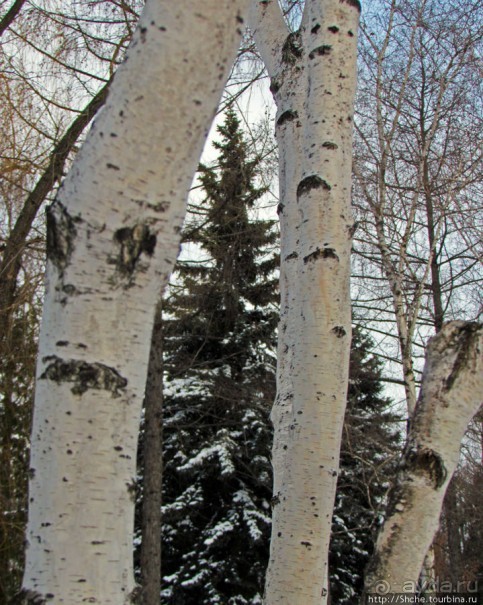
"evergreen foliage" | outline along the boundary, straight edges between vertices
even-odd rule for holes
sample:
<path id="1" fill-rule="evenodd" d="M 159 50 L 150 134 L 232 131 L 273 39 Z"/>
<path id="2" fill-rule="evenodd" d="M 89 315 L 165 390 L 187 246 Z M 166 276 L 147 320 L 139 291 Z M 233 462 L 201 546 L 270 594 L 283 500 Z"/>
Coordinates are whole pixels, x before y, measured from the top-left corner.
<path id="1" fill-rule="evenodd" d="M 340 469 L 333 518 L 329 560 L 331 605 L 348 605 L 358 601 L 362 591 L 364 569 L 372 553 L 376 531 L 384 512 L 385 496 L 396 470 L 397 458 L 400 452 L 400 442 L 397 427 L 401 419 L 389 410 L 389 399 L 382 396 L 382 363 L 372 355 L 373 340 L 356 327 L 353 331 L 350 364 L 348 397 L 341 448 Z"/>
<path id="2" fill-rule="evenodd" d="M 231 110 L 218 130 L 222 140 L 214 145 L 219 152 L 218 167 L 201 166 L 199 178 L 205 195 L 200 208 L 205 220 L 190 230 L 187 237 L 198 245 L 207 262 L 181 262 L 166 308 L 165 334 L 164 453 L 163 522 L 163 603 L 194 605 L 222 603 L 230 605 L 261 602 L 270 526 L 270 503 L 271 493 L 269 412 L 275 393 L 275 364 L 274 357 L 277 311 L 276 257 L 270 249 L 278 237 L 270 221 L 251 220 L 250 214 L 266 191 L 257 184 L 261 160 L 251 156 L 235 113 Z"/>
<path id="3" fill-rule="evenodd" d="M 205 221 L 189 229 L 189 241 L 198 243 L 207 260 L 180 264 L 167 309 L 165 337 L 166 372 L 164 425 L 163 602 L 170 605 L 227 604 L 260 604 L 269 548 L 271 481 L 270 451 L 272 435 L 269 413 L 275 393 L 274 362 L 277 287 L 273 276 L 276 258 L 267 252 L 276 238 L 269 222 L 250 220 L 249 211 L 265 191 L 255 186 L 260 161 L 250 158 L 236 115 L 231 111 L 220 130 L 221 142 L 215 144 L 220 154 L 218 168 L 201 167 L 200 179 L 205 195 L 202 207 Z M 363 570 L 372 549 L 373 531 L 381 515 L 384 495 L 393 469 L 397 440 L 394 415 L 387 411 L 389 401 L 381 396 L 381 365 L 371 354 L 371 340 L 355 329 L 351 357 L 350 384 L 331 548 L 331 604 L 343 605 L 354 602 L 362 588 Z"/>
<path id="4" fill-rule="evenodd" d="M 37 309 L 26 303 L 17 307 L 13 315 L 13 321 L 7 333 L 1 335 L 0 352 L 1 365 L 0 376 L 0 603 L 6 603 L 19 591 L 24 568 L 25 527 L 27 516 L 27 491 L 29 460 L 29 452 L 35 364 L 37 349 Z"/>

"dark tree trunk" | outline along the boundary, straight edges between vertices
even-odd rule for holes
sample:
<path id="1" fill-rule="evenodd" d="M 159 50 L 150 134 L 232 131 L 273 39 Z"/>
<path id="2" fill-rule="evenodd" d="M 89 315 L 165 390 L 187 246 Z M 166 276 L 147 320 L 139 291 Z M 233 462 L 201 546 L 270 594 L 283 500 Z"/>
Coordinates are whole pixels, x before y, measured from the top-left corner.
<path id="1" fill-rule="evenodd" d="M 11 7 L 0 22 L 0 38 L 14 20 L 20 11 L 26 0 L 15 0 Z"/>
<path id="2" fill-rule="evenodd" d="M 152 336 L 144 405 L 145 412 L 143 450 L 144 470 L 142 516 L 141 569 L 142 585 L 142 605 L 159 605 L 160 601 L 161 575 L 161 500 L 162 478 L 162 412 L 163 390 L 163 352 L 162 309 L 159 303 L 156 313 Z"/>
<path id="3" fill-rule="evenodd" d="M 435 245 L 436 236 L 435 231 L 434 207 L 431 190 L 428 164 L 427 157 L 424 161 L 423 172 L 423 181 L 427 218 L 427 227 L 430 250 L 432 251 L 431 262 L 431 279 L 432 295 L 434 311 L 434 326 L 437 334 L 441 330 L 444 320 L 444 312 L 438 255 Z"/>
<path id="4" fill-rule="evenodd" d="M 0 344 L 10 332 L 14 308 L 17 283 L 17 278 L 21 268 L 21 261 L 27 238 L 40 207 L 54 187 L 55 183 L 61 180 L 66 161 L 80 135 L 106 100 L 109 84 L 108 82 L 89 103 L 74 121 L 52 152 L 50 162 L 34 188 L 28 196 L 17 219 L 14 227 L 6 242 L 0 266 Z"/>

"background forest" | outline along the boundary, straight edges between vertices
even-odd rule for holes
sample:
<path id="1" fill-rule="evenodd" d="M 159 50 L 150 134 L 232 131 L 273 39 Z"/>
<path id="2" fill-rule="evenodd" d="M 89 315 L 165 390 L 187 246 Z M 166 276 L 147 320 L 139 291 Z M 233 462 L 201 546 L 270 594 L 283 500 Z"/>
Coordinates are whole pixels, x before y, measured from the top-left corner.
<path id="1" fill-rule="evenodd" d="M 362 590 L 363 571 L 373 547 L 374 532 L 384 515 L 387 494 L 405 438 L 406 421 L 416 402 L 427 339 L 451 319 L 482 320 L 482 61 L 483 7 L 479 1 L 381 0 L 365 7 L 361 24 L 353 170 L 353 203 L 357 222 L 353 250 L 353 336 L 348 397 L 330 555 L 330 591 L 332 604 L 353 603 Z M 275 395 L 276 337 L 278 317 L 278 255 L 277 192 L 274 182 L 275 151 L 271 107 L 265 110 L 260 99 L 268 99 L 266 79 L 251 40 L 247 35 L 221 105 L 218 127 L 195 182 L 183 234 L 183 249 L 164 300 L 160 304 L 152 345 L 158 361 L 147 389 L 137 477 L 137 538 L 133 546 L 139 577 L 143 581 L 143 538 L 147 515 L 142 505 L 148 494 L 160 495 L 145 488 L 148 473 L 161 473 L 146 458 L 148 434 L 154 437 L 162 454 L 162 604 L 216 603 L 261 603 L 271 517 L 270 409 Z M 45 239 L 44 208 L 51 202 L 96 113 L 104 103 L 111 78 L 124 55 L 143 3 L 137 0 L 92 2 L 3 1 L 0 7 L 0 603 L 6 603 L 19 588 L 22 574 L 29 466 L 28 459 L 38 331 L 42 304 Z M 471 424 L 463 443 L 459 468 L 447 492 L 440 528 L 427 559 L 426 578 L 483 582 L 483 511 L 481 503 L 483 436 L 481 415 Z M 290 0 L 283 4 L 289 22 L 297 28 L 301 4 Z"/>

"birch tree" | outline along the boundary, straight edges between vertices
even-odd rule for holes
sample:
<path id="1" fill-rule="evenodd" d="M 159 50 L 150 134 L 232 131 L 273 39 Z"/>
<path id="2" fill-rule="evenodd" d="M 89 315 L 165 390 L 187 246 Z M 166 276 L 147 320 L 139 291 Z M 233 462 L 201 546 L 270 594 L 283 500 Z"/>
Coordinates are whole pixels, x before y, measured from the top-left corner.
<path id="1" fill-rule="evenodd" d="M 344 39 L 349 45 L 342 57 L 350 56 L 350 39 L 357 25 L 357 6 L 337 3 L 337 12 L 345 9 L 353 20 L 348 26 L 329 10 L 336 4 L 306 2 L 299 31 L 288 33 L 275 2 L 261 2 L 251 20 L 255 40 L 269 73 L 278 110 L 276 123 L 280 157 L 281 280 L 282 312 L 279 343 L 278 395 L 273 414 L 275 437 L 273 456 L 274 468 L 274 508 L 271 553 L 266 589 L 267 603 L 325 603 L 326 586 L 320 584 L 326 573 L 324 540 L 329 530 L 316 516 L 330 517 L 332 510 L 332 484 L 323 474 L 328 470 L 337 475 L 339 408 L 335 402 L 340 400 L 331 388 L 335 376 L 340 389 L 346 382 L 343 370 L 344 347 L 336 351 L 338 367 L 334 369 L 334 335 L 344 341 L 346 322 L 333 323 L 335 303 L 344 300 L 343 254 L 338 237 L 345 232 L 348 242 L 352 231 L 348 206 L 334 212 L 334 190 L 338 183 L 330 159 L 338 155 L 337 168 L 343 172 L 344 159 L 351 155 L 349 148 L 344 156 L 344 121 L 348 102 L 338 89 L 337 107 L 333 106 L 331 67 L 335 69 L 336 80 L 344 80 L 348 91 L 347 65 L 335 65 L 334 40 Z M 409 410 L 414 416 L 415 428 L 410 437 L 409 456 L 418 473 L 429 479 L 432 503 L 419 526 L 413 510 L 398 526 L 400 534 L 420 539 L 420 561 L 418 570 L 406 557 L 405 568 L 399 558 L 400 573 L 417 583 L 422 561 L 435 529 L 444 491 L 439 489 L 455 470 L 454 450 L 445 433 L 455 409 L 439 424 L 436 410 L 440 404 L 434 386 L 441 377 L 451 373 L 455 357 L 459 360 L 454 367 L 464 366 L 462 359 L 473 360 L 467 370 L 472 377 L 479 358 L 479 346 L 472 346 L 472 357 L 459 352 L 466 349 L 464 335 L 480 329 L 466 324 L 452 325 L 429 351 L 425 383 L 417 406 L 411 355 L 411 338 L 403 312 L 401 282 L 391 278 L 392 258 L 388 250 L 385 268 L 390 282 L 403 345 L 409 344 L 403 353 Z M 441 104 L 447 89 L 447 79 L 460 64 L 468 49 L 464 41 L 455 58 L 441 67 L 440 90 L 436 92 L 435 109 L 421 112 L 427 123 L 421 126 L 424 135 L 434 142 L 441 119 Z M 469 405 L 457 422 L 456 439 L 462 437 L 461 427 L 474 415 L 479 384 L 471 378 L 465 396 Z M 378 132 L 387 156 L 392 149 L 384 131 L 388 122 L 391 136 L 391 110 L 398 114 L 399 104 L 393 107 L 390 100 L 388 112 L 380 108 L 381 124 Z M 371 578 L 384 577 L 385 570 L 398 565 L 398 552 L 397 548 L 377 553 L 383 564 Z M 423 141 L 421 182 L 432 158 L 430 143 Z M 414 202 L 402 207 L 410 225 L 416 224 Z M 460 182 L 451 178 L 445 181 L 449 199 L 453 199 Z M 408 257 L 408 231 L 402 233 L 403 265 Z M 417 486 L 412 502 L 421 502 L 429 490 Z M 435 249 L 431 239 L 429 259 L 423 270 L 431 277 L 431 261 Z M 438 460 L 445 479 L 431 482 Z M 400 479 L 393 493 L 393 506 L 399 509 Z M 427 445 L 421 425 L 431 432 L 434 447 Z M 330 282 L 330 291 L 324 288 L 331 270 L 338 283 Z M 383 544 L 392 519 L 391 514 L 379 542 Z M 391 7 L 403 18 L 406 13 L 393 1 Z M 402 76 L 406 86 L 413 59 Z M 446 346 L 452 351 L 448 358 L 438 353 Z M 378 191 L 386 191 L 384 173 Z M 376 219 L 378 229 L 385 225 L 379 214 Z M 344 229 L 336 220 L 341 217 L 347 221 Z M 377 243 L 384 253 L 385 239 L 380 239 Z M 407 463 L 406 458 L 400 473 L 405 476 Z M 463 389 L 466 381 L 460 380 L 456 389 Z M 316 205 L 317 194 L 326 204 Z M 424 48 L 424 39 L 418 38 L 418 44 Z M 417 285 L 424 289 L 424 277 Z M 321 343 L 325 345 L 323 352 L 316 345 Z M 317 78 L 324 67 L 323 80 Z M 461 164 L 456 171 L 467 168 Z"/>
<path id="2" fill-rule="evenodd" d="M 437 335 L 430 340 L 419 398 L 397 480 L 392 490 L 387 517 L 379 536 L 375 554 L 366 573 L 366 593 L 404 593 L 410 587 L 416 587 L 423 562 L 438 526 L 444 495 L 458 463 L 461 441 L 468 424 L 481 406 L 481 394 L 483 390 L 483 325 L 455 321 L 445 325 Z"/>
<path id="3" fill-rule="evenodd" d="M 281 316 L 279 329 L 277 395 L 272 415 L 275 432 L 273 450 L 274 486 L 271 551 L 266 583 L 266 605 L 312 605 L 327 602 L 327 557 L 338 466 L 341 435 L 346 397 L 351 326 L 349 293 L 350 251 L 353 226 L 350 209 L 353 101 L 355 88 L 356 41 L 360 6 L 359 1 L 307 0 L 299 30 L 289 31 L 276 0 L 254 2 L 249 20 L 257 47 L 271 79 L 271 89 L 277 106 L 276 129 L 280 160 L 279 166 L 281 242 Z"/>
<path id="4" fill-rule="evenodd" d="M 131 23 L 118 17 L 123 11 L 111 3 L 103 3 L 103 10 L 81 3 L 41 0 L 36 3 L 0 1 L 0 274 L 0 432 L 0 602 L 6 602 L 20 590 L 24 566 L 23 558 L 27 505 L 28 464 L 35 370 L 45 259 L 45 229 L 42 208 L 52 200 L 80 144 L 84 132 L 106 97 L 110 77 L 124 52 Z"/>
<path id="5" fill-rule="evenodd" d="M 115 78 L 111 94 L 48 215 L 46 303 L 41 334 L 32 450 L 27 562 L 23 595 L 24 601 L 128 603 L 136 598 L 131 566 L 133 494 L 137 432 L 146 375 L 155 304 L 176 255 L 186 195 L 210 121 L 238 43 L 245 0 L 199 3 L 158 1 L 148 0 L 126 61 Z M 250 21 L 256 43 L 268 71 L 277 108 L 276 129 L 280 154 L 281 312 L 277 401 L 272 416 L 275 428 L 274 458 L 274 523 L 266 590 L 267 605 L 318 605 L 327 601 L 327 556 L 347 386 L 350 339 L 349 256 L 354 227 L 350 207 L 351 140 L 357 31 L 360 6 L 358 0 L 306 0 L 299 28 L 291 32 L 275 0 L 254 0 Z M 421 409 L 435 409 L 429 392 Z M 443 473 L 436 470 L 437 486 Z M 78 84 L 85 84 L 80 70 Z"/>
<path id="6" fill-rule="evenodd" d="M 26 602 L 74 603 L 78 602 L 129 603 L 135 598 L 132 564 L 133 478 L 135 474 L 137 434 L 147 369 L 155 303 L 176 256 L 185 200 L 209 125 L 239 43 L 245 2 L 211 0 L 196 4 L 183 0 L 176 3 L 147 1 L 126 60 L 117 73 L 106 106 L 93 127 L 47 216 L 47 284 L 40 340 L 32 446 L 27 558 L 22 593 Z"/>
<path id="7" fill-rule="evenodd" d="M 105 100 L 111 77 L 123 56 L 133 28 L 133 19 L 139 19 L 134 9 L 138 3 L 134 0 L 108 11 L 102 6 L 88 9 L 71 3 L 43 0 L 34 6 L 20 2 L 13 3 L 0 22 L 0 66 L 3 72 L 0 87 L 2 109 L 2 143 L 1 155 L 2 205 L 0 213 L 5 216 L 6 231 L 0 266 L 0 347 L 8 333 L 12 315 L 16 308 L 15 293 L 29 236 L 35 225 L 42 232 L 37 216 L 45 200 L 51 200 L 84 131 Z"/>
<path id="8" fill-rule="evenodd" d="M 199 251 L 195 258 L 191 255 L 178 263 L 165 305 L 164 331 L 165 373 L 163 517 L 163 602 L 199 605 L 217 603 L 262 603 L 262 598 L 270 529 L 271 470 L 270 461 L 271 432 L 268 419 L 275 393 L 275 358 L 278 291 L 275 273 L 279 260 L 274 252 L 278 238 L 272 221 L 261 220 L 257 215 L 266 203 L 266 188 L 259 185 L 263 165 L 260 156 L 254 153 L 234 111 L 228 110 L 223 124 L 219 125 L 213 146 L 217 151 L 216 163 L 199 166 L 200 197 L 193 204 L 182 240 Z"/>
<path id="9" fill-rule="evenodd" d="M 361 29 L 360 60 L 354 163 L 355 180 L 354 199 L 359 226 L 355 242 L 354 269 L 355 308 L 358 319 L 385 338 L 384 355 L 399 361 L 409 417 L 415 412 L 427 339 L 447 321 L 455 319 L 474 321 L 481 313 L 481 195 L 482 154 L 481 71 L 482 5 L 455 0 L 443 7 L 433 0 L 396 1 L 386 0 L 374 8 L 368 7 Z"/>
<path id="10" fill-rule="evenodd" d="M 355 205 L 360 227 L 355 245 L 355 306 L 357 315 L 378 334 L 386 360 L 397 360 L 403 376 L 391 379 L 403 385 L 409 420 L 418 424 L 422 413 L 426 417 L 428 386 L 421 386 L 423 361 L 428 337 L 442 330 L 445 322 L 452 319 L 474 320 L 481 312 L 481 220 L 481 106 L 480 99 L 481 75 L 478 57 L 481 51 L 481 4 L 456 0 L 443 6 L 432 0 L 397 1 L 387 0 L 366 11 L 361 30 L 358 108 L 354 165 L 355 179 Z M 416 543 L 424 550 L 438 526 L 438 518 L 447 483 L 435 486 L 424 516 L 414 503 L 419 502 L 422 508 L 431 486 L 413 480 L 411 491 L 412 506 L 406 504 L 397 519 L 389 515 L 379 545 L 389 539 L 388 528 L 397 525 L 412 544 L 414 557 L 403 562 L 401 545 L 393 535 L 389 542 L 400 545 L 383 556 L 387 570 L 397 570 L 399 577 L 417 583 L 422 560 Z M 437 460 L 441 460 L 449 481 L 456 465 L 452 451 L 438 436 Z M 403 477 L 415 478 L 407 469 L 412 464 L 404 458 L 399 478 L 394 489 L 395 506 L 403 506 L 395 498 Z M 450 413 L 455 414 L 453 440 L 459 446 L 462 434 L 458 424 L 462 416 L 453 404 Z M 429 474 L 436 459 L 417 457 L 418 468 Z M 420 443 L 419 429 L 409 432 L 409 443 Z M 433 437 L 439 430 L 435 415 L 430 422 Z M 376 566 L 379 579 L 386 581 L 380 562 Z M 367 586 L 373 585 L 375 576 L 371 571 Z M 434 364 L 429 357 L 426 362 L 433 369 Z M 474 411 L 464 415 L 468 422 Z"/>

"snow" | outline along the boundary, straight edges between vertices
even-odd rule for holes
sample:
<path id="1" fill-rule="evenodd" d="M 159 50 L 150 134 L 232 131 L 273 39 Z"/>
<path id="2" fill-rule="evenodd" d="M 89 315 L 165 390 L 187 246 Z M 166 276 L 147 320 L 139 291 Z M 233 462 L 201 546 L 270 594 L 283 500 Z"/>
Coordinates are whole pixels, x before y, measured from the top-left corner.
<path id="1" fill-rule="evenodd" d="M 163 393 L 165 397 L 178 397 L 181 395 L 186 395 L 202 397 L 207 397 L 211 396 L 209 385 L 205 381 L 201 381 L 196 377 L 185 377 L 183 378 L 176 378 L 169 381 L 167 379 L 163 386 Z"/>
<path id="2" fill-rule="evenodd" d="M 181 496 L 176 499 L 173 503 L 167 504 L 162 506 L 162 510 L 163 514 L 166 514 L 172 512 L 185 510 L 187 506 L 191 507 L 199 505 L 203 502 L 203 497 L 200 488 L 192 485 L 187 488 L 182 494 Z"/>
<path id="3" fill-rule="evenodd" d="M 225 533 L 231 533 L 235 529 L 232 523 L 228 521 L 222 521 L 208 531 L 209 537 L 204 540 L 204 544 L 207 546 L 211 546 L 221 538 Z"/>
<path id="4" fill-rule="evenodd" d="M 257 510 L 253 501 L 245 490 L 239 490 L 234 495 L 233 500 L 234 502 L 242 505 L 243 514 L 243 518 L 251 538 L 255 543 L 264 538 L 263 537 L 263 532 L 260 527 L 260 523 L 265 526 L 271 524 L 271 518 Z"/>
<path id="5" fill-rule="evenodd" d="M 223 444 L 218 442 L 209 447 L 202 449 L 198 454 L 183 465 L 179 467 L 179 472 L 187 471 L 200 466 L 208 459 L 214 456 L 218 456 L 221 468 L 221 474 L 227 476 L 234 474 L 235 468 L 231 459 L 231 449 L 233 449 L 233 442 Z"/>

